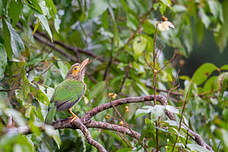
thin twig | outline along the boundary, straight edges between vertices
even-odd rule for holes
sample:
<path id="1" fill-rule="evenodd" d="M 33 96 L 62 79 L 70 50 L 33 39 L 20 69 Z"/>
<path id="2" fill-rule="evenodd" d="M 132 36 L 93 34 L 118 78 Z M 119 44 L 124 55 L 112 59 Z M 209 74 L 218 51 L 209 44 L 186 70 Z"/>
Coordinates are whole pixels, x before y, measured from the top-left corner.
<path id="1" fill-rule="evenodd" d="M 121 83 L 119 91 L 118 90 L 117 94 L 121 93 L 122 90 L 124 86 L 125 82 L 128 77 L 129 72 L 132 67 L 131 63 L 129 63 L 127 69 L 125 71 L 124 77 Z"/>
<path id="2" fill-rule="evenodd" d="M 189 86 L 189 87 L 184 100 L 184 104 L 182 109 L 181 116 L 179 124 L 178 131 L 179 132 L 180 132 L 181 127 L 183 118 L 184 112 L 186 105 L 188 96 L 191 86 Z M 176 139 L 172 148 L 172 152 L 174 151 L 175 147 L 176 144 L 179 136 L 179 133 L 178 133 L 176 136 Z"/>
<path id="3" fill-rule="evenodd" d="M 97 148 L 97 150 L 99 150 L 101 152 L 107 152 L 107 151 L 102 145 L 92 138 L 92 137 L 89 131 L 85 125 L 84 125 L 80 119 L 76 119 L 74 122 L 74 126 L 75 125 L 82 131 L 88 142 L 90 144 Z"/>

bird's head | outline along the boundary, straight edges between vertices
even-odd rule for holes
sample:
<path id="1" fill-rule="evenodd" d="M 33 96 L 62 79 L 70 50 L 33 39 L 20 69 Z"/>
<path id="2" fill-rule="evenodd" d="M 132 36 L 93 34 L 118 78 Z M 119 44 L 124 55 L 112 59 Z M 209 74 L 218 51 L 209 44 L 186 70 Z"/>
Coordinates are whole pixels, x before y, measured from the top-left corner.
<path id="1" fill-rule="evenodd" d="M 85 59 L 80 65 L 80 63 L 76 63 L 73 65 L 71 67 L 70 71 L 68 72 L 66 77 L 67 79 L 70 78 L 80 81 L 83 81 L 84 79 L 85 72 L 85 68 L 89 61 L 89 58 Z"/>

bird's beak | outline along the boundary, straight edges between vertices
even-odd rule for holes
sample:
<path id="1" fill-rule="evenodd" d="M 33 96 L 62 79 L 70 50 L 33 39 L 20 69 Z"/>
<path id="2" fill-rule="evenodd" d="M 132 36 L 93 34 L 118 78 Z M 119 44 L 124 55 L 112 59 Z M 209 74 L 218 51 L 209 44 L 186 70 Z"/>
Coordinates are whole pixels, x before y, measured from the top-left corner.
<path id="1" fill-rule="evenodd" d="M 85 59 L 80 65 L 80 71 L 83 70 L 88 63 L 89 62 L 89 58 Z"/>

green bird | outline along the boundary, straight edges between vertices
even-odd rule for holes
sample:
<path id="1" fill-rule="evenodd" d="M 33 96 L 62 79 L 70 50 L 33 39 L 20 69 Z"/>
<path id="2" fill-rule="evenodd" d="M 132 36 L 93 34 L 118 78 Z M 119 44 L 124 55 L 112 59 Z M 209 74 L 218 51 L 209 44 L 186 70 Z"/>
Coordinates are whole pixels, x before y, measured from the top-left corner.
<path id="1" fill-rule="evenodd" d="M 53 120 L 56 113 L 56 111 L 60 111 L 67 110 L 72 114 L 72 117 L 71 122 L 78 118 L 72 111 L 72 107 L 78 102 L 80 101 L 84 94 L 86 89 L 86 85 L 84 82 L 85 68 L 89 61 L 89 59 L 87 58 L 80 64 L 78 63 L 74 64 L 68 72 L 66 76 L 66 79 L 62 82 L 56 87 L 53 95 L 51 99 L 48 111 L 48 113 L 45 120 L 46 123 L 51 124 Z"/>

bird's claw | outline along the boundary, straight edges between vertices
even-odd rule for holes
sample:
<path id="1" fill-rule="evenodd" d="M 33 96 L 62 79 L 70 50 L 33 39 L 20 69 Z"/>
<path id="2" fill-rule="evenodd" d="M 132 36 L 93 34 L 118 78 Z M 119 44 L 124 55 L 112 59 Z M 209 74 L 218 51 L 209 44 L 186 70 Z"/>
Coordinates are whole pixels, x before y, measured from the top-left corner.
<path id="1" fill-rule="evenodd" d="M 76 115 L 75 115 L 71 117 L 71 124 L 74 120 L 79 119 Z"/>

